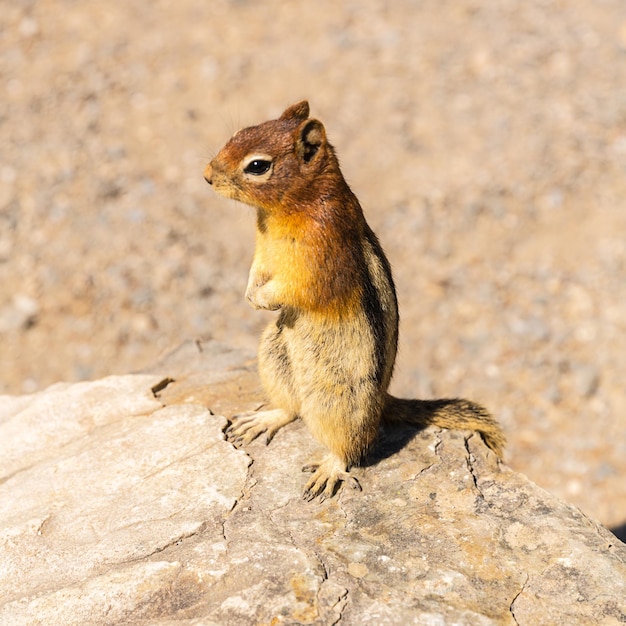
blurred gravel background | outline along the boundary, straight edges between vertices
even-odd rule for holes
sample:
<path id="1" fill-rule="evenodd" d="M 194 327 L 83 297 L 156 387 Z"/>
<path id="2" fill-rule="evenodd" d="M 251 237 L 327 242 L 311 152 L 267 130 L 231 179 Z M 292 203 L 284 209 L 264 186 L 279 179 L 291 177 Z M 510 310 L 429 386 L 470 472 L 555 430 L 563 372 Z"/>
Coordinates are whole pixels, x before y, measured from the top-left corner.
<path id="1" fill-rule="evenodd" d="M 77 380 L 133 371 L 152 363 L 166 350 L 191 337 L 208 337 L 253 350 L 268 315 L 250 310 L 242 299 L 253 249 L 254 218 L 251 210 L 216 197 L 202 179 L 203 166 L 237 128 L 277 116 L 290 103 L 308 97 L 314 115 L 323 120 L 349 180 L 394 265 L 402 316 L 400 356 L 393 391 L 409 396 L 466 396 L 484 403 L 501 419 L 509 437 L 508 464 L 613 527 L 626 523 L 626 85 L 626 5 L 623 0 L 492 2 L 474 0 L 298 1 L 193 0 L 123 2 L 11 0 L 0 10 L 0 393 L 29 393 L 59 380 Z"/>

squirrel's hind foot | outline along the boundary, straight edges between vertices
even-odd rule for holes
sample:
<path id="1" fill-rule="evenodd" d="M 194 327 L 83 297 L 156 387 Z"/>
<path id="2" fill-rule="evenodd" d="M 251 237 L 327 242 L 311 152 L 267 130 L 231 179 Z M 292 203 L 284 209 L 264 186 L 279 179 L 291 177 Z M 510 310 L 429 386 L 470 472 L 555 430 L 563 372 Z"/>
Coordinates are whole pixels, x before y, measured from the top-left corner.
<path id="1" fill-rule="evenodd" d="M 325 500 L 334 496 L 344 483 L 356 490 L 361 491 L 362 489 L 358 480 L 348 471 L 345 463 L 333 455 L 329 454 L 318 464 L 311 464 L 305 465 L 302 469 L 303 472 L 313 472 L 313 475 L 306 485 L 303 495 L 303 499 L 310 502 L 319 496 L 320 503 Z"/>
<path id="2" fill-rule="evenodd" d="M 264 433 L 266 433 L 265 442 L 267 446 L 279 429 L 297 418 L 295 416 L 288 413 L 282 409 L 275 409 L 260 412 L 251 412 L 239 414 L 230 418 L 229 423 L 224 432 L 227 440 L 236 446 L 244 445 L 249 443 Z"/>

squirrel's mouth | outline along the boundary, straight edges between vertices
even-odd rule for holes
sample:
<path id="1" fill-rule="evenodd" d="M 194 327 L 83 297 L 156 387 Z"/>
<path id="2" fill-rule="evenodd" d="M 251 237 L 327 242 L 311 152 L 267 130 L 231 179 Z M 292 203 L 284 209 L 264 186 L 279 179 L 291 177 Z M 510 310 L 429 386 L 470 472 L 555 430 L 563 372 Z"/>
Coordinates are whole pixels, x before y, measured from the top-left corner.
<path id="1" fill-rule="evenodd" d="M 209 164 L 206 167 L 204 171 L 204 177 L 206 181 L 213 189 L 217 193 L 222 196 L 232 199 L 238 199 L 239 195 L 239 191 L 233 181 L 224 176 Z"/>
<path id="2" fill-rule="evenodd" d="M 213 185 L 213 169 L 210 163 L 206 166 L 206 167 L 203 174 L 206 181 L 209 185 Z"/>
<path id="3" fill-rule="evenodd" d="M 213 182 L 212 185 L 214 191 L 220 195 L 227 198 L 236 199 L 236 195 L 233 190 L 231 186 L 221 186 Z"/>

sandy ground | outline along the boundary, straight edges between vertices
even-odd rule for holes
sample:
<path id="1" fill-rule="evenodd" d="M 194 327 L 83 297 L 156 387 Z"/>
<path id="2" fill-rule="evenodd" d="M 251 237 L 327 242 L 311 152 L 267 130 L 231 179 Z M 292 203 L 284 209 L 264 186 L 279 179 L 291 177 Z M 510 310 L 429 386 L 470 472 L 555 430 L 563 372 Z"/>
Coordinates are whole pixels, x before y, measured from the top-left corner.
<path id="1" fill-rule="evenodd" d="M 253 248 L 253 215 L 249 209 L 216 197 L 202 179 L 203 166 L 237 128 L 279 115 L 290 103 L 307 97 L 338 151 L 343 167 L 394 267 L 402 315 L 400 355 L 393 390 L 408 396 L 466 396 L 484 403 L 499 417 L 509 437 L 508 464 L 612 527 L 626 522 L 626 204 L 626 5 L 622 0 L 493 2 L 439 0 L 383 2 L 191 1 L 84 2 L 25 0 L 6 3 L 0 14 L 0 277 L 0 393 L 28 393 L 59 380 L 78 380 L 137 370 L 188 337 L 209 337 L 252 349 L 269 316 L 249 309 L 242 298 Z"/>

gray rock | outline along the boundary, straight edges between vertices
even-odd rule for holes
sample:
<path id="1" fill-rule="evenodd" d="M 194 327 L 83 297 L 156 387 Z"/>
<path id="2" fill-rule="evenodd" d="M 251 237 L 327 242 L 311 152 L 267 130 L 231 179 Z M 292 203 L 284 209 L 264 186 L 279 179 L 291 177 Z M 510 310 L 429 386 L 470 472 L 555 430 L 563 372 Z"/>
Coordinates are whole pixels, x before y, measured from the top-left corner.
<path id="1" fill-rule="evenodd" d="M 119 625 L 308 624 L 617 624 L 626 622 L 626 547 L 592 519 L 498 463 L 477 436 L 464 432 L 398 429 L 386 432 L 369 466 L 355 470 L 364 492 L 345 491 L 326 503 L 305 503 L 300 496 L 305 479 L 298 468 L 322 451 L 299 422 L 288 426 L 267 447 L 258 441 L 242 452 L 223 440 L 226 418 L 210 413 L 218 406 L 226 412 L 258 407 L 260 395 L 252 366 L 240 354 L 215 344 L 188 343 L 154 368 L 153 373 L 108 378 L 90 383 L 56 385 L 32 396 L 0 397 L 0 623 L 8 625 Z"/>

